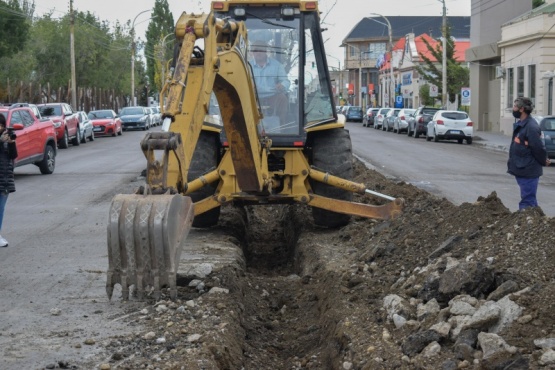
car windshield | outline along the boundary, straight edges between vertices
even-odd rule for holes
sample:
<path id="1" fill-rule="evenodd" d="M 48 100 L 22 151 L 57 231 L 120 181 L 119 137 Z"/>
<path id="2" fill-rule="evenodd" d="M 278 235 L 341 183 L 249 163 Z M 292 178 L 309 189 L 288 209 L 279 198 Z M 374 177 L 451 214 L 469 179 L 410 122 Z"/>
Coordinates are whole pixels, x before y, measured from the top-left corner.
<path id="1" fill-rule="evenodd" d="M 121 111 L 121 115 L 143 115 L 144 113 L 143 109 L 141 108 L 125 108 Z"/>
<path id="2" fill-rule="evenodd" d="M 428 109 L 424 109 L 422 110 L 422 114 L 433 114 L 431 115 L 436 114 L 434 113 L 438 111 L 438 109 L 432 108 Z"/>
<path id="3" fill-rule="evenodd" d="M 442 115 L 445 118 L 453 120 L 460 120 L 467 119 L 468 117 L 468 115 L 466 113 L 462 112 L 443 112 Z"/>
<path id="4" fill-rule="evenodd" d="M 113 118 L 114 116 L 113 112 L 109 110 L 105 110 L 101 111 L 90 111 L 88 115 L 89 119 L 94 119 L 109 118 Z"/>
<path id="5" fill-rule="evenodd" d="M 353 113 L 357 113 L 362 112 L 362 108 L 357 106 L 354 106 L 349 109 L 349 111 Z"/>
<path id="6" fill-rule="evenodd" d="M 40 112 L 42 116 L 47 116 L 45 117 L 54 116 L 60 116 L 62 115 L 62 111 L 61 106 L 57 105 L 55 106 L 43 106 L 39 107 Z"/>
<path id="7" fill-rule="evenodd" d="M 540 128 L 545 131 L 555 131 L 555 118 L 548 118 L 541 121 Z"/>

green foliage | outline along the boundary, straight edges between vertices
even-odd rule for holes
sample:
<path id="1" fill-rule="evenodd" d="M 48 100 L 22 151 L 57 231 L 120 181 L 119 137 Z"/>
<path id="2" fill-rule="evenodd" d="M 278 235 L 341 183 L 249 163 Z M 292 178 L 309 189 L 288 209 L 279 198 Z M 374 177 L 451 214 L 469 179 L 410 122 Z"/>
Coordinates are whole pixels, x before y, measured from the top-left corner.
<path id="1" fill-rule="evenodd" d="M 533 0 L 532 3 L 533 8 L 536 8 L 546 3 L 545 2 L 544 0 Z"/>
<path id="2" fill-rule="evenodd" d="M 447 27 L 446 34 L 447 45 L 446 50 L 446 55 L 447 59 L 446 63 L 447 79 L 447 92 L 448 98 L 451 102 L 455 100 L 455 95 L 459 93 L 462 87 L 467 87 L 469 84 L 469 70 L 454 59 L 455 45 L 451 37 L 450 27 Z M 436 61 L 434 61 L 423 54 L 420 54 L 424 62 L 424 66 L 416 66 L 417 70 L 424 79 L 438 87 L 440 95 L 443 95 L 443 73 L 442 69 L 443 55 L 442 41 L 438 42 L 435 48 L 425 39 L 423 39 L 425 45 Z"/>
<path id="3" fill-rule="evenodd" d="M 419 95 L 421 100 L 421 104 L 427 106 L 434 106 L 435 102 L 435 98 L 430 96 L 430 88 L 428 84 L 423 84 L 425 85 L 421 85 L 419 91 Z"/>
<path id="4" fill-rule="evenodd" d="M 148 79 L 151 83 L 149 89 L 152 91 L 157 92 L 161 90 L 163 81 L 161 74 L 161 66 L 172 56 L 172 48 L 167 46 L 167 42 L 162 45 L 162 41 L 172 41 L 173 37 L 169 36 L 164 40 L 165 36 L 174 34 L 175 25 L 172 13 L 170 12 L 167 0 L 156 0 L 154 6 L 151 16 L 151 21 L 148 26 L 146 33 L 145 53 Z"/>
<path id="5" fill-rule="evenodd" d="M 4 57 L 12 55 L 23 49 L 29 35 L 30 23 L 27 18 L 27 14 L 23 10 L 18 0 L 7 0 L 9 1 L 0 0 L 0 57 Z"/>
<path id="6" fill-rule="evenodd" d="M 47 85 L 53 93 L 60 88 L 68 88 L 71 78 L 71 61 L 70 44 L 71 22 L 69 13 L 58 19 L 49 14 L 33 18 L 34 5 L 27 0 L 16 0 L 4 1 L 0 0 L 0 101 L 5 100 L 8 82 L 13 92 L 16 86 L 41 85 L 45 90 Z M 112 91 L 119 96 L 124 95 L 130 98 L 131 92 L 131 22 L 112 25 L 107 21 L 101 21 L 93 13 L 74 10 L 74 44 L 75 52 L 76 84 L 78 88 L 94 88 Z M 158 35 L 173 33 L 174 23 L 166 0 L 157 0 L 147 38 L 160 42 Z M 135 90 L 140 104 L 146 104 L 147 100 L 145 92 L 158 88 L 149 82 L 146 71 L 147 66 L 139 53 L 135 61 Z M 154 61 L 153 54 L 146 51 L 145 55 L 147 62 Z M 163 58 L 171 58 L 171 47 Z M 138 42 L 139 48 L 144 44 Z M 167 43 L 173 39 L 168 37 Z"/>

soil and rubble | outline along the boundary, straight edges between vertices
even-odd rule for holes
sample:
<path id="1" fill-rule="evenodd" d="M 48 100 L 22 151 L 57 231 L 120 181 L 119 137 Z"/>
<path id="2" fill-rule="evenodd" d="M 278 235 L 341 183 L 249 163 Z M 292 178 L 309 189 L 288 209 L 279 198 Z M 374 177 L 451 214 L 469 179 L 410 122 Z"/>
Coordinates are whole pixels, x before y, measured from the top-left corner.
<path id="1" fill-rule="evenodd" d="M 371 189 L 405 199 L 406 205 L 403 214 L 390 222 L 355 217 L 348 226 L 335 230 L 320 229 L 311 223 L 310 208 L 288 206 L 255 207 L 238 210 L 232 207 L 222 209 L 221 225 L 205 234 L 217 231 L 228 235 L 228 241 L 242 250 L 246 260 L 246 268 L 235 265 L 219 270 L 206 266 L 197 273 L 179 277 L 178 300 L 129 301 L 128 325 L 137 328 L 133 335 L 98 340 L 93 344 L 103 348 L 104 356 L 73 365 L 82 368 L 124 369 L 403 369 L 555 369 L 555 233 L 555 222 L 538 208 L 511 213 L 493 193 L 458 206 L 406 183 L 389 179 L 355 161 L 356 181 L 364 183 Z M 380 198 L 356 197 L 359 202 L 380 204 Z"/>

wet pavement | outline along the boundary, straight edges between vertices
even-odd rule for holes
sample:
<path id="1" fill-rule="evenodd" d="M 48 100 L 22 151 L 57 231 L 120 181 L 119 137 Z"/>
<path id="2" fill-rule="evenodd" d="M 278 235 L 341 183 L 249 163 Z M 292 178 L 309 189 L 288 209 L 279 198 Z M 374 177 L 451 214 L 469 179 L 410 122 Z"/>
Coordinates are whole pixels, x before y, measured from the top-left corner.
<path id="1" fill-rule="evenodd" d="M 473 139 L 473 145 L 481 146 L 489 149 L 504 152 L 508 152 L 510 144 L 511 137 L 502 133 L 496 132 L 475 131 Z"/>

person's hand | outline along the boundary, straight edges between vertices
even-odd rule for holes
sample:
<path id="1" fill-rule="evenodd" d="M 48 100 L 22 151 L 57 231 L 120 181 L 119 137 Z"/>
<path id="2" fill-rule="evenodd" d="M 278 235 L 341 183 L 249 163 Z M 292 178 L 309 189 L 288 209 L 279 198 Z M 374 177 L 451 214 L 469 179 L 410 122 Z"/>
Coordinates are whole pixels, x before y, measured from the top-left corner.
<path id="1" fill-rule="evenodd" d="M 284 86 L 279 82 L 276 85 L 276 91 L 279 92 L 284 92 L 285 90 Z"/>
<path id="2" fill-rule="evenodd" d="M 546 166 L 550 166 L 551 162 L 551 161 L 548 157 L 546 160 Z"/>
<path id="3" fill-rule="evenodd" d="M 10 140 L 9 136 L 7 131 L 5 131 L 1 134 L 0 139 L 0 141 L 3 142 L 9 142 Z"/>

